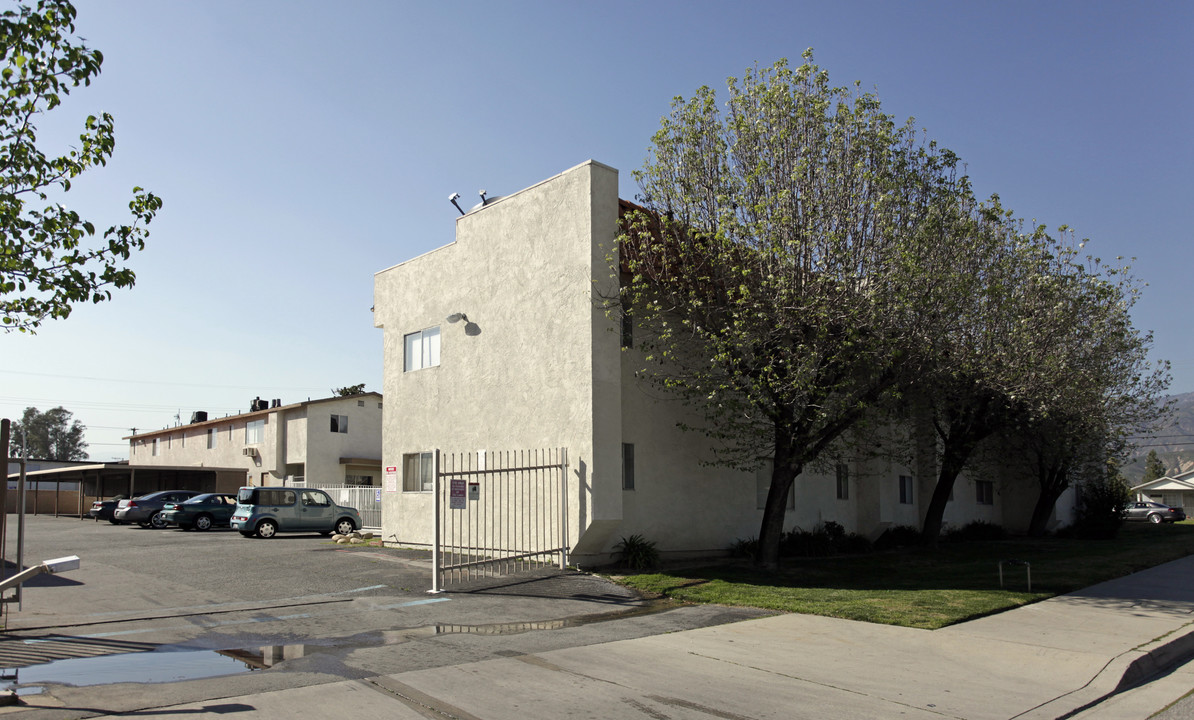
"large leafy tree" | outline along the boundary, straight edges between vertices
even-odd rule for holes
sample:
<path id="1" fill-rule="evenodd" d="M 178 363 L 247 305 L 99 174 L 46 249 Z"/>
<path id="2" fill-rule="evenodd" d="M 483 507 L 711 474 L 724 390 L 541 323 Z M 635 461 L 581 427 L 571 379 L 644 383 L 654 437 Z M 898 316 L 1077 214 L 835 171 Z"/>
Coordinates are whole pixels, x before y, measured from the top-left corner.
<path id="1" fill-rule="evenodd" d="M 677 98 L 654 139 L 649 160 L 637 176 L 646 210 L 632 217 L 621 239 L 622 305 L 634 318 L 646 376 L 689 401 L 705 419 L 699 428 L 717 441 L 717 462 L 741 468 L 756 467 L 761 457 L 773 458 L 771 481 L 759 535 L 759 565 L 775 567 L 788 496 L 797 477 L 864 416 L 883 394 L 899 384 L 921 355 L 910 352 L 949 318 L 943 308 L 950 283 L 924 276 L 960 192 L 953 155 L 921 142 L 911 123 L 896 124 L 872 94 L 834 86 L 806 52 L 806 62 L 794 70 L 783 61 L 730 80 L 724 115 L 711 88 L 700 88 L 691 99 Z"/>
<path id="2" fill-rule="evenodd" d="M 148 225 L 162 205 L 160 199 L 138 187 L 133 189 L 128 223 L 111 226 L 97 237 L 96 225 L 60 204 L 75 178 L 90 168 L 105 165 L 115 146 L 113 117 L 107 113 L 86 118 L 78 144 L 59 155 L 47 154 L 38 144 L 36 121 L 41 114 L 56 108 L 73 89 L 89 84 L 100 72 L 103 55 L 74 37 L 76 10 L 67 0 L 40 0 L 36 6 L 21 5 L 0 13 L 0 326 L 6 330 L 34 331 L 44 320 L 67 317 L 75 303 L 110 300 L 111 289 L 133 286 L 136 275 L 124 265 L 133 251 L 143 249 Z"/>
<path id="3" fill-rule="evenodd" d="M 19 422 L 13 423 L 10 436 L 10 456 L 48 460 L 76 461 L 86 459 L 88 445 L 84 439 L 85 427 L 79 420 L 73 420 L 73 414 L 62 407 L 56 407 L 42 413 L 35 407 L 27 407 Z"/>
<path id="4" fill-rule="evenodd" d="M 1147 358 L 1152 342 L 1151 334 L 1136 330 L 1129 313 L 1142 287 L 1126 267 L 1105 267 L 1097 257 L 1078 261 L 1075 249 L 1060 248 L 1047 286 L 1038 290 L 1050 300 L 1041 306 L 1041 312 L 1051 314 L 1050 352 L 1042 355 L 1042 371 L 1051 377 L 1051 393 L 1032 396 L 1030 417 L 1015 433 L 1041 488 L 1029 525 L 1029 534 L 1044 534 L 1057 499 L 1071 485 L 1108 476 L 1125 461 L 1130 437 L 1147 435 L 1165 423 L 1169 406 L 1162 398 L 1170 380 L 1167 363 L 1150 364 Z"/>

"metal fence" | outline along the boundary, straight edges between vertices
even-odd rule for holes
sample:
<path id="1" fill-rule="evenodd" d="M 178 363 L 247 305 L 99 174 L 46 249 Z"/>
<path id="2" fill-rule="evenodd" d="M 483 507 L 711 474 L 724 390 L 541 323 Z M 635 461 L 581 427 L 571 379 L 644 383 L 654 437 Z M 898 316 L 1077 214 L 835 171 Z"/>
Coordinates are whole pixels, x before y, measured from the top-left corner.
<path id="1" fill-rule="evenodd" d="M 482 577 L 502 576 L 554 564 L 564 569 L 567 563 L 567 450 L 558 449 L 448 454 L 435 453 L 434 498 L 433 592 L 441 592 L 444 584 L 462 582 Z"/>
<path id="2" fill-rule="evenodd" d="M 362 521 L 362 529 L 380 530 L 382 526 L 381 486 L 331 485 L 312 485 L 293 483 L 297 487 L 311 487 L 325 491 L 337 504 L 353 507 L 359 511 Z"/>

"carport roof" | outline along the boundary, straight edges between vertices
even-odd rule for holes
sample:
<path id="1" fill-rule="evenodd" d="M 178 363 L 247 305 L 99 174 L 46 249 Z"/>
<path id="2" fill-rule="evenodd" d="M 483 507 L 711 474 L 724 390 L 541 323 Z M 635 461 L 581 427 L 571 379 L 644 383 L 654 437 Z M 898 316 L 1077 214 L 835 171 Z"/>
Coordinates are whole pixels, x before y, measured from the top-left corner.
<path id="1" fill-rule="evenodd" d="M 67 477 L 76 474 L 111 471 L 116 472 L 139 471 L 199 471 L 222 472 L 248 472 L 242 467 L 195 466 L 191 465 L 178 466 L 168 465 L 133 465 L 126 463 L 95 463 L 27 472 L 25 477 L 39 479 L 53 479 L 57 476 Z M 19 479 L 19 472 L 6 476 L 10 479 Z"/>

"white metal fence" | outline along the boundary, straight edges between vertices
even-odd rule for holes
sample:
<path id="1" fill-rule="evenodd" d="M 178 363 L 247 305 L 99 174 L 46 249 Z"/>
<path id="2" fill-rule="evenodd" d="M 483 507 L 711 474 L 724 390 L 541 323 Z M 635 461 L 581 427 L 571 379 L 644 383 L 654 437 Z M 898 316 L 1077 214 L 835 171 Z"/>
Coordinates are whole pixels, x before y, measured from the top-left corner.
<path id="1" fill-rule="evenodd" d="M 559 449 L 451 454 L 435 453 L 434 502 L 433 592 L 440 592 L 445 583 L 462 582 L 480 577 L 504 576 L 552 564 L 565 568 L 567 563 L 567 450 Z"/>
<path id="2" fill-rule="evenodd" d="M 338 484 L 334 485 L 312 485 L 292 483 L 296 486 L 317 488 L 327 493 L 337 504 L 349 506 L 357 509 L 362 517 L 362 529 L 380 530 L 382 526 L 382 517 L 381 486 L 362 486 Z"/>

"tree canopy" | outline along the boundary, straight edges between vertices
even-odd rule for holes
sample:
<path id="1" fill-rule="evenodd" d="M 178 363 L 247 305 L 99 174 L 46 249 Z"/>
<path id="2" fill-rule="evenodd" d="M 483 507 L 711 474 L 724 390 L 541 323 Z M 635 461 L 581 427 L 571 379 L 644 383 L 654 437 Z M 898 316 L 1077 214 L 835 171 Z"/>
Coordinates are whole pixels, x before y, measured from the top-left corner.
<path id="1" fill-rule="evenodd" d="M 1108 458 L 1128 433 L 1157 414 L 1159 393 L 1167 384 L 1166 368 L 1145 365 L 1151 338 L 1134 330 L 1128 312 L 1140 288 L 1124 267 L 1108 267 L 1095 258 L 1082 259 L 1065 227 L 1054 237 L 1041 226 L 1026 229 L 995 197 L 977 202 L 956 156 L 884 113 L 874 94 L 832 85 L 809 51 L 797 69 L 782 61 L 729 80 L 725 105 L 705 86 L 688 99 L 677 97 L 653 139 L 647 163 L 637 172 L 642 208 L 625 218 L 619 246 L 620 310 L 634 322 L 642 376 L 686 400 L 701 420 L 688 425 L 715 440 L 716 463 L 755 470 L 763 459 L 773 460 L 771 480 L 759 534 L 759 565 L 775 566 L 788 495 L 800 473 L 839 454 L 844 434 L 898 406 L 927 413 L 937 433 L 939 480 L 923 517 L 935 533 L 954 482 L 977 445 L 994 434 L 1047 426 L 1067 469 Z M 1041 491 L 1052 509 L 1055 485 Z"/>
<path id="2" fill-rule="evenodd" d="M 59 155 L 48 154 L 38 145 L 37 118 L 56 108 L 73 89 L 88 85 L 100 73 L 103 55 L 74 37 L 76 10 L 68 0 L 40 0 L 35 7 L 23 4 L 0 13 L 0 328 L 31 333 L 47 319 L 67 318 L 74 303 L 108 301 L 112 288 L 131 287 L 136 274 L 124 264 L 134 251 L 143 249 L 149 224 L 161 206 L 161 199 L 137 186 L 132 191 L 129 223 L 110 226 L 97 238 L 95 225 L 61 203 L 76 177 L 89 169 L 106 164 L 115 147 L 114 120 L 108 113 L 86 117 L 78 144 Z"/>
<path id="3" fill-rule="evenodd" d="M 343 397 L 365 393 L 365 383 L 361 383 L 359 384 L 333 389 L 334 396 L 339 397 Z"/>
<path id="4" fill-rule="evenodd" d="M 936 241 L 934 220 L 951 211 L 958 188 L 954 155 L 919 141 L 912 123 L 896 124 L 872 94 L 830 85 L 827 72 L 809 62 L 793 70 L 784 61 L 730 80 L 724 116 L 711 88 L 700 88 L 692 99 L 677 98 L 653 141 L 651 158 L 637 175 L 646 211 L 630 221 L 622 238 L 623 304 L 636 319 L 649 378 L 686 398 L 705 416 L 704 431 L 719 441 L 719 461 L 738 467 L 756 467 L 761 457 L 773 458 L 773 471 L 759 538 L 761 564 L 775 565 L 787 498 L 795 478 L 906 375 L 927 330 L 945 318 L 944 295 L 920 282 Z"/>
<path id="5" fill-rule="evenodd" d="M 9 456 L 46 460 L 76 461 L 88 459 L 87 444 L 84 439 L 85 427 L 79 420 L 73 420 L 73 414 L 60 406 L 42 413 L 35 407 L 27 407 L 20 421 L 12 423 Z"/>

